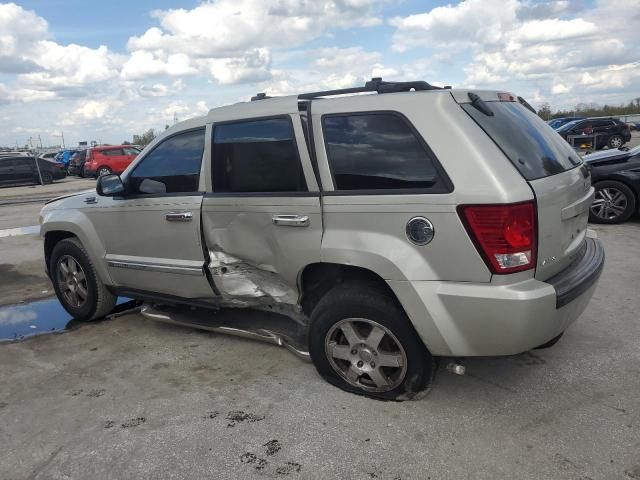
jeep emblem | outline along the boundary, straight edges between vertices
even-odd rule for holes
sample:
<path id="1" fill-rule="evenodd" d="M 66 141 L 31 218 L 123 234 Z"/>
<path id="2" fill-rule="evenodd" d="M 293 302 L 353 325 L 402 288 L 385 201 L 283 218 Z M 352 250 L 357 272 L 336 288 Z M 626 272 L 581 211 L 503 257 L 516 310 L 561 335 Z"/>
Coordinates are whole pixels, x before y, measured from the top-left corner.
<path id="1" fill-rule="evenodd" d="M 421 217 L 413 217 L 408 222 L 406 226 L 406 234 L 408 239 L 413 243 L 420 246 L 425 245 L 431 242 L 434 236 L 434 228 L 431 222 L 427 218 Z"/>

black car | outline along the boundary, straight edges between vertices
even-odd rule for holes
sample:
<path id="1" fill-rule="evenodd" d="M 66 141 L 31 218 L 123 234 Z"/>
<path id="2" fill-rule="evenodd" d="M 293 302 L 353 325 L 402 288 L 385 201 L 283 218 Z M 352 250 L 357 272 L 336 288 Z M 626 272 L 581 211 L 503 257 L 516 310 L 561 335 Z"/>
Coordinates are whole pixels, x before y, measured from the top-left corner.
<path id="1" fill-rule="evenodd" d="M 67 169 L 67 174 L 81 177 L 85 176 L 84 170 L 84 166 L 86 159 L 87 149 L 84 150 L 80 150 L 73 155 L 70 160 Z"/>
<path id="2" fill-rule="evenodd" d="M 0 159 L 0 185 L 7 186 L 26 184 L 41 183 L 36 166 L 36 158 L 29 156 L 2 156 Z M 37 158 L 43 184 L 48 184 L 54 181 L 65 177 L 66 173 L 63 165 L 53 161 Z"/>
<path id="3" fill-rule="evenodd" d="M 595 145 L 595 149 L 601 149 L 606 146 L 616 149 L 621 147 L 631 139 L 631 133 L 629 127 L 623 122 L 617 119 L 605 118 L 587 118 L 589 119 L 578 120 L 570 122 L 556 130 L 563 138 L 576 147 L 580 144 L 593 142 L 593 135 L 596 135 Z M 579 135 L 585 135 L 584 140 L 579 139 Z"/>
<path id="4" fill-rule="evenodd" d="M 623 222 L 638 212 L 640 193 L 640 146 L 630 150 L 609 150 L 584 156 L 584 160 L 591 170 L 592 182 L 595 189 L 595 198 L 590 211 L 590 220 L 594 223 L 605 223 L 610 224 Z"/>

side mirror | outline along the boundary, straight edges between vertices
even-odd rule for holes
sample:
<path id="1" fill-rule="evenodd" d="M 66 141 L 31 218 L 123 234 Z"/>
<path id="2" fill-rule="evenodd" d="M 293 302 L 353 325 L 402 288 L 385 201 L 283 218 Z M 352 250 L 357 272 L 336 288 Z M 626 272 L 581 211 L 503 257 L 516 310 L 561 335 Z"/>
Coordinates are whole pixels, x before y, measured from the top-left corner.
<path id="1" fill-rule="evenodd" d="M 119 175 L 113 174 L 107 175 L 99 176 L 97 180 L 96 187 L 96 191 L 98 195 L 103 196 L 115 196 L 124 193 L 125 188 L 123 183 Z"/>

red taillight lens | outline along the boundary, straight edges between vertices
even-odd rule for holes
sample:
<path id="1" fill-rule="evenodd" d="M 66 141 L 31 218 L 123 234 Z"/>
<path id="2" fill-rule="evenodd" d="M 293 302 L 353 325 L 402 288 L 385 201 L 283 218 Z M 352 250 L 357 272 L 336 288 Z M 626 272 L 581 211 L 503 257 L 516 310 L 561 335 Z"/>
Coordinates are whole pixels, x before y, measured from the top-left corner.
<path id="1" fill-rule="evenodd" d="M 496 94 L 499 100 L 499 101 L 508 102 L 515 102 L 516 98 L 511 94 L 506 92 L 500 92 Z"/>
<path id="2" fill-rule="evenodd" d="M 458 207 L 458 211 L 468 233 L 486 262 L 493 274 L 506 274 L 535 268 L 537 248 L 536 241 L 537 234 L 535 205 L 533 201 L 528 202 L 506 205 L 465 205 Z"/>

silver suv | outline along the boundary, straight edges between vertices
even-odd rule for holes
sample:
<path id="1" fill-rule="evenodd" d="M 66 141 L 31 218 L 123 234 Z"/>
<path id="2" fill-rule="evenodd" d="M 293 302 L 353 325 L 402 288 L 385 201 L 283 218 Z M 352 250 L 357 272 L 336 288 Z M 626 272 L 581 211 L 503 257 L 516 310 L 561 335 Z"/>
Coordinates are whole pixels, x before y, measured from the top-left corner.
<path id="1" fill-rule="evenodd" d="M 123 174 L 99 177 L 96 190 L 59 198 L 45 205 L 40 215 L 46 265 L 60 301 L 74 318 L 90 321 L 111 311 L 118 295 L 143 300 L 147 317 L 270 340 L 311 358 L 320 374 L 334 385 L 349 391 L 383 399 L 408 399 L 431 384 L 436 356 L 509 355 L 553 344 L 588 305 L 605 261 L 602 245 L 586 231 L 593 191 L 588 170 L 565 141 L 534 113 L 525 100 L 503 92 L 436 88 L 425 82 L 392 83 L 374 79 L 363 87 L 274 98 L 260 94 L 249 102 L 212 109 L 208 115 L 176 124 L 147 147 Z M 249 307 L 260 310 L 251 329 L 243 315 L 231 315 L 222 307 Z M 280 330 L 282 317 L 294 325 Z"/>

